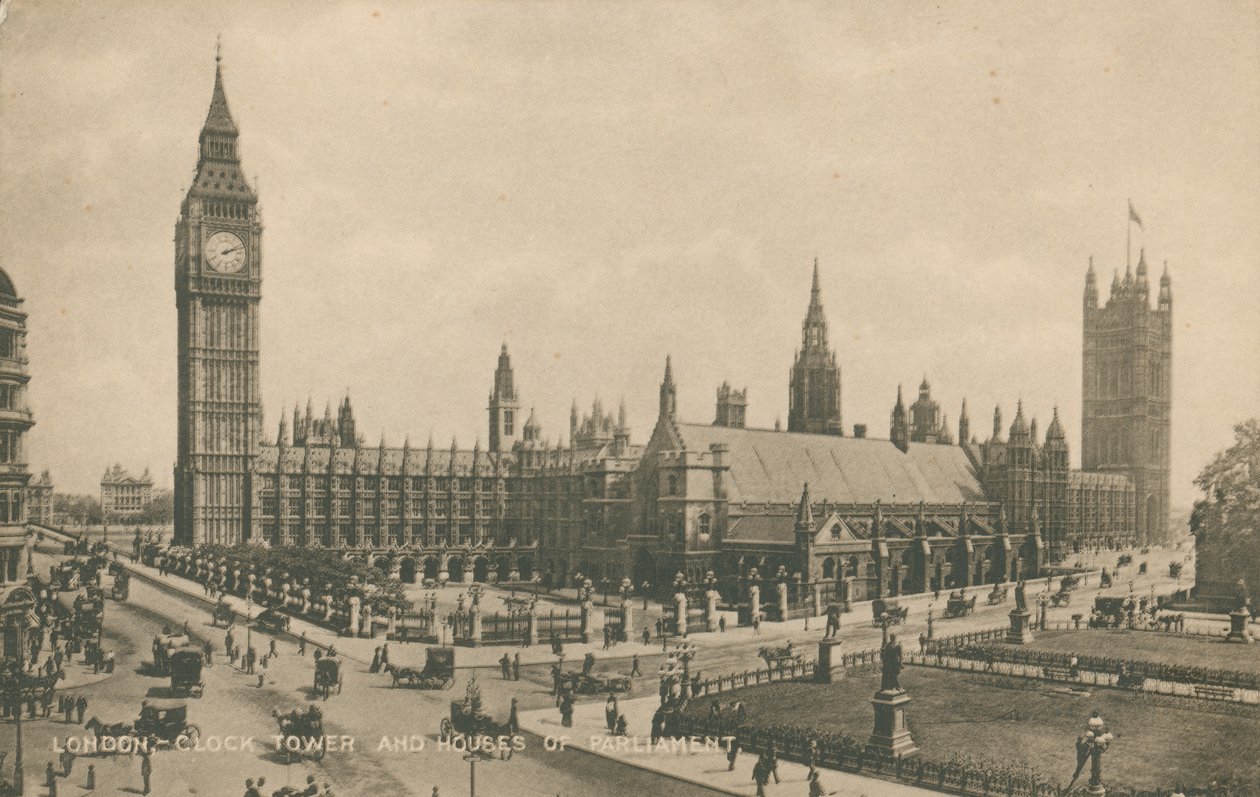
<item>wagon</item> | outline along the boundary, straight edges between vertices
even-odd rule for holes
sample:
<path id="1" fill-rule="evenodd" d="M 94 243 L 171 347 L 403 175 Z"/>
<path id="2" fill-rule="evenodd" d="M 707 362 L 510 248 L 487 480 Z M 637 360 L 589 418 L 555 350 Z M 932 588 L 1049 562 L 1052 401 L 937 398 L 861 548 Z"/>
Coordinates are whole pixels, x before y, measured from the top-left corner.
<path id="1" fill-rule="evenodd" d="M 129 596 L 129 575 L 124 571 L 115 574 L 111 588 L 111 598 L 121 601 L 127 600 Z"/>
<path id="2" fill-rule="evenodd" d="M 272 609 L 266 609 L 254 618 L 253 622 L 255 628 L 269 633 L 276 634 L 286 631 L 289 627 L 290 621 L 289 617 Z"/>
<path id="3" fill-rule="evenodd" d="M 473 747 L 467 740 L 484 736 L 494 738 L 505 735 L 512 735 L 508 723 L 498 724 L 485 712 L 473 712 L 466 710 L 466 701 L 450 701 L 450 716 L 442 719 L 439 726 L 439 741 L 450 743 L 462 737 L 469 748 Z"/>
<path id="4" fill-rule="evenodd" d="M 571 691 L 575 694 L 592 694 L 625 693 L 631 690 L 631 679 L 627 676 L 619 675 L 605 676 L 588 675 L 574 671 L 562 675 L 563 682 L 568 684 Z"/>
<path id="5" fill-rule="evenodd" d="M 160 743 L 176 746 L 180 749 L 192 750 L 200 736 L 200 728 L 187 720 L 187 704 L 182 701 L 150 701 L 141 710 L 140 717 L 134 725 L 134 731 L 137 736 L 151 738 Z"/>
<path id="6" fill-rule="evenodd" d="M 1009 586 L 995 584 L 993 590 L 987 595 L 987 604 L 990 605 L 1005 603 L 1008 597 L 1009 591 Z"/>
<path id="7" fill-rule="evenodd" d="M 872 626 L 878 628 L 881 624 L 896 625 L 905 622 L 908 616 L 908 607 L 899 605 L 895 600 L 878 598 L 872 601 L 872 611 L 873 615 Z"/>
<path id="8" fill-rule="evenodd" d="M 201 651 L 191 645 L 172 650 L 168 655 L 170 678 L 170 689 L 172 694 L 184 693 L 191 697 L 200 697 L 204 691 L 204 683 L 202 679 L 202 669 L 204 660 Z"/>
<path id="9" fill-rule="evenodd" d="M 328 656 L 316 661 L 313 685 L 313 689 L 316 694 L 322 694 L 323 699 L 327 700 L 334 685 L 336 686 L 337 694 L 341 694 L 342 684 L 341 662 L 336 659 Z"/>
<path id="10" fill-rule="evenodd" d="M 944 618 L 950 618 L 963 617 L 975 610 L 977 597 L 973 595 L 969 598 L 964 598 L 960 595 L 950 596 L 943 615 Z"/>
<path id="11" fill-rule="evenodd" d="M 235 612 L 229 604 L 224 600 L 220 600 L 212 609 L 212 626 L 217 627 L 221 622 L 225 627 L 231 624 L 235 617 Z"/>
<path id="12" fill-rule="evenodd" d="M 324 734 L 322 723 L 322 713 L 317 706 L 312 705 L 305 709 L 295 709 L 285 714 L 272 710 L 279 729 L 279 747 L 285 754 L 287 764 L 308 755 L 317 761 L 323 758 L 325 753 Z"/>
<path id="13" fill-rule="evenodd" d="M 155 636 L 153 646 L 153 667 L 161 674 L 168 674 L 170 654 L 175 650 L 191 646 L 191 639 L 186 635 L 181 633 Z"/>
<path id="14" fill-rule="evenodd" d="M 394 688 L 400 685 L 422 689 L 452 688 L 454 681 L 454 649 L 449 647 L 432 647 L 427 649 L 425 665 L 423 669 L 408 667 L 399 667 L 391 664 L 386 666 L 386 672 L 392 677 Z"/>
<path id="15" fill-rule="evenodd" d="M 1066 606 L 1070 605 L 1071 601 L 1071 591 L 1061 591 L 1051 595 L 1050 597 L 1051 605 L 1055 607 Z"/>

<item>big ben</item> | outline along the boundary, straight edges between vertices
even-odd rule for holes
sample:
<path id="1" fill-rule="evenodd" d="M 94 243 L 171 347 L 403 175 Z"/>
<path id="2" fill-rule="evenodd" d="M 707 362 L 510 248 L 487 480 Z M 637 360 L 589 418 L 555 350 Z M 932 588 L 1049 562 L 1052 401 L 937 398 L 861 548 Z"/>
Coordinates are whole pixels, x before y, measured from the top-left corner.
<path id="1" fill-rule="evenodd" d="M 238 134 L 224 92 L 220 57 L 216 56 L 215 82 L 209 110 L 200 135 L 196 176 L 183 201 L 175 232 L 175 282 L 178 323 L 178 435 L 175 471 L 175 543 L 184 545 L 231 544 L 247 540 L 250 526 L 250 470 L 261 436 L 261 408 L 259 392 L 259 307 L 261 291 L 261 221 L 256 196 L 244 176 L 239 157 Z"/>

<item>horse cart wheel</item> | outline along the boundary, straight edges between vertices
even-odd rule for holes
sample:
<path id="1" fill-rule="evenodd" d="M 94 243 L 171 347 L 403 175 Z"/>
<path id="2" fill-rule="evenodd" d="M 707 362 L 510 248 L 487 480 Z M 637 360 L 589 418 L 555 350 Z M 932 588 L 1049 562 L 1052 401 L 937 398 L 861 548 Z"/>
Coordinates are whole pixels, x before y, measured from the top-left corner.
<path id="1" fill-rule="evenodd" d="M 443 742 L 448 742 L 452 739 L 454 732 L 453 724 L 449 718 L 443 718 L 441 721 L 439 731 L 439 739 Z"/>
<path id="2" fill-rule="evenodd" d="M 189 746 L 195 746 L 199 740 L 200 734 L 200 729 L 194 724 L 189 723 L 182 731 L 181 737 L 187 740 L 186 743 Z"/>
<path id="3" fill-rule="evenodd" d="M 342 678 L 340 675 L 337 683 L 338 689 L 338 695 L 340 695 L 342 691 L 343 676 Z"/>

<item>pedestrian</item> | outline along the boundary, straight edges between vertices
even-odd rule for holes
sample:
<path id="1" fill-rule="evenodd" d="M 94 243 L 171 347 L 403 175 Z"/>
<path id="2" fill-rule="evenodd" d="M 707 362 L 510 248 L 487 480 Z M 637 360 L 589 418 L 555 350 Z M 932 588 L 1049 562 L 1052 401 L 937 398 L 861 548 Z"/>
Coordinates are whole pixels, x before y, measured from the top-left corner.
<path id="1" fill-rule="evenodd" d="M 65 716 L 65 723 L 70 725 L 73 721 L 73 714 L 75 706 L 75 701 L 72 695 L 65 695 L 63 707 Z"/>
<path id="2" fill-rule="evenodd" d="M 726 629 L 726 617 L 723 615 L 719 617 L 718 625 L 720 633 L 724 633 Z"/>
<path id="3" fill-rule="evenodd" d="M 208 666 L 212 666 L 212 654 L 213 650 L 211 641 L 206 641 L 204 648 L 204 654 L 205 664 Z"/>
<path id="4" fill-rule="evenodd" d="M 510 680 L 511 676 L 510 672 L 511 664 L 511 660 L 508 654 L 505 652 L 499 661 L 502 680 Z"/>
<path id="5" fill-rule="evenodd" d="M 562 674 L 561 666 L 558 664 L 554 664 L 552 668 L 553 687 L 552 694 L 558 698 L 561 692 Z"/>
<path id="6" fill-rule="evenodd" d="M 369 672 L 372 673 L 378 673 L 381 668 L 381 649 L 378 645 L 374 650 L 373 658 L 370 665 Z"/>
<path id="7" fill-rule="evenodd" d="M 757 760 L 753 768 L 752 777 L 756 785 L 756 797 L 766 797 L 766 792 L 765 790 L 769 780 L 769 775 L 766 766 L 766 762 L 764 754 Z"/>
<path id="8" fill-rule="evenodd" d="M 834 791 L 830 792 L 825 791 L 821 784 L 819 771 L 815 768 L 811 768 L 808 773 L 807 780 L 809 786 L 808 797 L 824 797 L 824 795 L 829 795 L 839 793 Z"/>
<path id="9" fill-rule="evenodd" d="M 388 642 L 383 644 L 381 651 L 381 662 L 382 668 L 386 667 L 389 663 L 389 657 Z"/>
<path id="10" fill-rule="evenodd" d="M 84 716 L 88 707 L 88 702 L 85 696 L 80 695 L 75 702 L 75 709 L 77 716 L 77 723 L 82 725 L 84 721 Z"/>
<path id="11" fill-rule="evenodd" d="M 268 655 L 269 657 L 274 658 L 278 657 L 277 639 L 273 637 L 270 639 Z"/>
<path id="12" fill-rule="evenodd" d="M 245 782 L 245 786 L 246 788 L 243 797 L 263 797 L 255 786 L 252 778 L 247 778 Z"/>
<path id="13" fill-rule="evenodd" d="M 734 771 L 740 748 L 738 737 L 733 737 L 730 741 L 727 752 L 728 767 L 728 771 Z"/>
<path id="14" fill-rule="evenodd" d="M 611 645 L 611 629 L 609 626 L 605 625 L 603 629 L 603 650 L 609 650 Z"/>
<path id="15" fill-rule="evenodd" d="M 630 677 L 637 677 L 641 676 L 639 657 L 636 652 L 632 657 Z"/>
<path id="16" fill-rule="evenodd" d="M 775 747 L 771 745 L 766 755 L 766 765 L 767 773 L 773 775 L 776 785 L 780 783 L 780 778 L 777 766 L 777 751 Z"/>
<path id="17" fill-rule="evenodd" d="M 148 795 L 151 790 L 151 782 L 152 766 L 150 753 L 146 751 L 142 753 L 140 768 L 140 772 L 143 782 L 142 795 Z"/>
<path id="18" fill-rule="evenodd" d="M 607 727 L 610 733 L 614 730 L 617 717 L 619 714 L 619 705 L 614 693 L 610 692 L 607 699 L 605 708 L 606 722 Z"/>
<path id="19" fill-rule="evenodd" d="M 562 727 L 573 727 L 573 714 L 574 704 L 572 696 L 566 691 L 561 698 L 561 702 L 559 707 L 562 720 Z"/>
<path id="20" fill-rule="evenodd" d="M 257 688 L 262 688 L 265 683 L 266 677 L 265 673 L 259 672 L 257 678 Z"/>
<path id="21" fill-rule="evenodd" d="M 93 763 L 88 765 L 85 788 L 88 791 L 93 791 L 95 788 L 95 771 Z"/>
<path id="22" fill-rule="evenodd" d="M 55 785 L 56 775 L 52 761 L 48 761 L 46 767 L 45 775 L 46 781 L 45 786 L 52 787 Z"/>
<path id="23" fill-rule="evenodd" d="M 255 647 L 251 646 L 246 650 L 245 658 L 246 674 L 254 674 L 257 657 Z"/>
<path id="24" fill-rule="evenodd" d="M 519 651 L 513 655 L 512 670 L 512 680 L 516 681 L 520 681 L 520 673 L 521 661 Z"/>
<path id="25" fill-rule="evenodd" d="M 642 633 L 642 641 L 645 646 L 650 644 L 650 633 L 649 629 L 645 627 Z"/>
<path id="26" fill-rule="evenodd" d="M 298 649 L 299 655 L 304 656 L 306 652 L 307 636 L 305 631 L 303 631 L 299 639 L 298 645 Z"/>
<path id="27" fill-rule="evenodd" d="M 62 777 L 68 777 L 71 773 L 75 755 L 67 749 L 62 751 L 60 755 L 60 761 L 62 769 Z"/>
<path id="28" fill-rule="evenodd" d="M 755 612 L 752 618 L 752 626 L 754 635 L 760 635 L 760 623 L 761 621 L 759 612 Z"/>

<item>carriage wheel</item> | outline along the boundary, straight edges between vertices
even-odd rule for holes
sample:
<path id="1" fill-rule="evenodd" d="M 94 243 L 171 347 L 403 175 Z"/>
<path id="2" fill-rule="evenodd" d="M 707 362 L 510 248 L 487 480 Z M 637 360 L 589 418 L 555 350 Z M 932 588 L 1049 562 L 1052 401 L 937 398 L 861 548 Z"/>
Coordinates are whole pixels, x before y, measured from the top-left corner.
<path id="1" fill-rule="evenodd" d="M 324 745 L 320 744 L 315 749 L 312 755 L 313 760 L 320 761 L 324 757 L 325 753 Z"/>
<path id="2" fill-rule="evenodd" d="M 338 687 L 338 694 L 340 695 L 342 691 L 342 685 L 343 681 L 342 677 L 339 677 L 339 679 L 337 683 Z"/>
<path id="3" fill-rule="evenodd" d="M 197 725 L 189 724 L 184 728 L 181 737 L 187 740 L 186 744 L 190 746 L 195 746 L 200 736 L 200 731 Z"/>
<path id="4" fill-rule="evenodd" d="M 453 724 L 449 718 L 443 718 L 440 723 L 439 730 L 439 739 L 443 742 L 448 742 L 452 739 L 454 732 Z"/>

